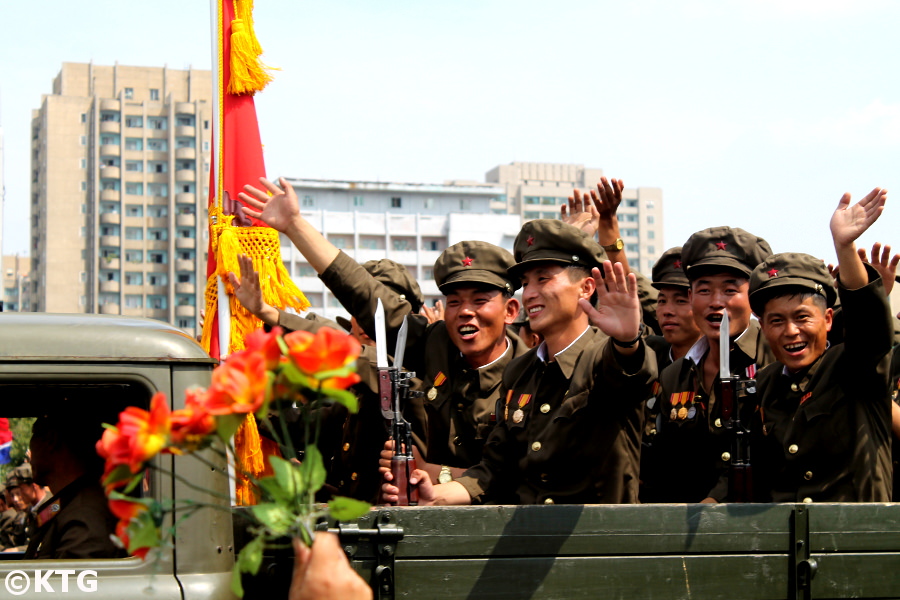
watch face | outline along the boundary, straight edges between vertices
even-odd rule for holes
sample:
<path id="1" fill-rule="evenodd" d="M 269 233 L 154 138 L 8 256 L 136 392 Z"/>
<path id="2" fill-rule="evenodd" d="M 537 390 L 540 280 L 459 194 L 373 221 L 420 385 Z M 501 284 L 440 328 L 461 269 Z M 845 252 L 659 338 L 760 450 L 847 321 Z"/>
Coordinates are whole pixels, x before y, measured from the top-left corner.
<path id="1" fill-rule="evenodd" d="M 621 250 L 624 246 L 624 241 L 620 238 L 618 238 L 615 243 L 615 247 L 617 250 Z"/>

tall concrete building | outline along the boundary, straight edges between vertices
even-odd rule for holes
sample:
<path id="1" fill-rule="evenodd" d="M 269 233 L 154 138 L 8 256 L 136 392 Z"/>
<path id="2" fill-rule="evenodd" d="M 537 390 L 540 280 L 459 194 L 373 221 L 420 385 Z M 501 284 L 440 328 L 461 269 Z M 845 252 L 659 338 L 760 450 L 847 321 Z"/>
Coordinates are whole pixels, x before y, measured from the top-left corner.
<path id="1" fill-rule="evenodd" d="M 389 258 L 407 267 L 419 283 L 429 305 L 442 296 L 433 279 L 433 263 L 448 246 L 467 239 L 477 239 L 493 243 L 512 251 L 514 240 L 522 224 L 519 215 L 490 215 L 490 206 L 505 192 L 501 186 L 483 183 L 443 184 L 293 179 L 287 178 L 297 193 L 303 216 L 336 246 L 360 263 L 374 259 Z M 282 236 L 282 257 L 293 278 L 312 304 L 310 310 L 330 318 L 348 315 L 337 300 L 317 277 L 315 271 L 286 237 Z"/>
<path id="2" fill-rule="evenodd" d="M 48 312 L 121 314 L 162 319 L 193 333 L 205 291 L 206 211 L 212 112 L 212 87 L 210 71 L 65 63 L 32 118 L 31 252 L 34 299 L 32 310 Z"/>
<path id="3" fill-rule="evenodd" d="M 3 255 L 0 261 L 0 270 L 2 270 L 2 286 L 2 312 L 28 312 L 32 310 L 31 296 L 33 291 L 30 275 L 30 260 L 27 256 L 11 255 Z"/>
<path id="4" fill-rule="evenodd" d="M 560 208 L 576 188 L 584 191 L 595 187 L 603 175 L 603 170 L 572 164 L 514 162 L 507 165 L 499 165 L 487 172 L 485 177 L 486 181 L 503 187 L 505 193 L 492 202 L 491 209 L 494 214 L 517 214 L 525 221 L 540 218 L 559 218 Z M 626 188 L 623 192 L 623 201 L 618 211 L 621 233 L 630 265 L 634 269 L 649 275 L 656 259 L 666 248 L 663 237 L 662 191 L 658 188 Z"/>

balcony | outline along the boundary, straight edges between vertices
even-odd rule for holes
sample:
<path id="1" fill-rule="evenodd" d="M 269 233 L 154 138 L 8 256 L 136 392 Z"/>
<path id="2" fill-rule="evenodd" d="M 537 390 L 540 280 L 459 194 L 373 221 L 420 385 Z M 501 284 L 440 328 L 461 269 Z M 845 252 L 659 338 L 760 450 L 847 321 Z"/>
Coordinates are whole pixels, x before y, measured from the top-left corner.
<path id="1" fill-rule="evenodd" d="M 107 259 L 109 258 L 100 257 L 98 263 L 100 269 L 107 269 L 116 270 L 120 269 L 120 258 L 115 258 Z"/>
<path id="2" fill-rule="evenodd" d="M 120 191 L 116 190 L 100 190 L 100 201 L 113 201 L 115 202 L 120 200 Z"/>
<path id="3" fill-rule="evenodd" d="M 180 114 L 193 115 L 195 112 L 195 108 L 193 103 L 189 102 L 176 102 L 174 108 L 175 114 Z"/>
<path id="4" fill-rule="evenodd" d="M 192 169 L 183 169 L 175 171 L 175 181 L 186 181 L 191 182 L 195 181 L 196 177 L 196 171 Z"/>
<path id="5" fill-rule="evenodd" d="M 140 317 L 144 316 L 144 308 L 138 308 L 124 307 L 121 314 L 125 316 Z"/>
<path id="6" fill-rule="evenodd" d="M 182 192 L 175 195 L 175 202 L 181 204 L 195 204 L 196 200 L 196 194 L 189 192 Z"/>
<path id="7" fill-rule="evenodd" d="M 115 121 L 102 121 L 99 125 L 99 129 L 100 133 L 112 133 L 116 134 L 120 133 L 120 123 Z"/>
<path id="8" fill-rule="evenodd" d="M 194 126 L 189 126 L 182 125 L 176 126 L 175 133 L 175 137 L 195 137 L 196 131 Z"/>
<path id="9" fill-rule="evenodd" d="M 99 310 L 100 314 L 111 315 L 116 315 L 120 314 L 120 304 L 107 303 L 99 306 Z"/>
<path id="10" fill-rule="evenodd" d="M 99 285 L 99 292 L 118 293 L 120 290 L 120 285 L 118 281 L 102 281 Z"/>
<path id="11" fill-rule="evenodd" d="M 195 284 L 191 283 L 175 283 L 175 292 L 178 294 L 195 294 Z"/>
<path id="12" fill-rule="evenodd" d="M 196 148 L 175 148 L 175 159 L 196 159 Z"/>
<path id="13" fill-rule="evenodd" d="M 101 99 L 100 102 L 100 107 L 99 107 L 101 111 L 121 111 L 121 106 L 120 101 L 115 99 Z"/>
<path id="14" fill-rule="evenodd" d="M 99 222 L 102 224 L 109 224 L 116 225 L 120 224 L 120 217 L 121 217 L 119 213 L 108 212 L 106 213 L 101 213 L 99 216 Z"/>
<path id="15" fill-rule="evenodd" d="M 168 228 L 168 217 L 146 217 L 146 226 L 149 228 Z"/>
<path id="16" fill-rule="evenodd" d="M 178 249 L 191 249 L 195 248 L 196 244 L 196 238 L 188 238 L 178 237 L 175 241 L 175 247 Z"/>
<path id="17" fill-rule="evenodd" d="M 195 271 L 195 261 L 191 259 L 177 259 L 175 262 L 175 271 L 186 271 L 191 272 Z"/>
<path id="18" fill-rule="evenodd" d="M 116 157 L 120 156 L 120 145 L 106 144 L 108 145 L 101 145 L 99 149 L 99 155 L 102 157 L 107 156 Z"/>
<path id="19" fill-rule="evenodd" d="M 145 314 L 147 318 L 165 321 L 168 320 L 168 311 L 165 309 L 153 309 L 147 308 Z"/>
<path id="20" fill-rule="evenodd" d="M 168 287 L 165 285 L 154 285 L 148 284 L 144 286 L 144 293 L 148 295 L 166 295 L 168 292 Z"/>
<path id="21" fill-rule="evenodd" d="M 196 313 L 195 306 L 187 305 L 180 305 L 175 307 L 175 315 L 178 317 L 194 317 Z"/>
<path id="22" fill-rule="evenodd" d="M 185 215 L 176 215 L 176 225 L 183 227 L 192 227 L 196 226 L 196 216 L 192 214 Z"/>
<path id="23" fill-rule="evenodd" d="M 99 177 L 102 179 L 119 179 L 121 176 L 121 172 L 120 167 L 114 166 L 104 166 L 99 169 Z"/>
<path id="24" fill-rule="evenodd" d="M 120 236 L 116 235 L 101 235 L 99 238 L 99 245 L 102 247 L 116 247 L 120 246 L 121 242 Z"/>

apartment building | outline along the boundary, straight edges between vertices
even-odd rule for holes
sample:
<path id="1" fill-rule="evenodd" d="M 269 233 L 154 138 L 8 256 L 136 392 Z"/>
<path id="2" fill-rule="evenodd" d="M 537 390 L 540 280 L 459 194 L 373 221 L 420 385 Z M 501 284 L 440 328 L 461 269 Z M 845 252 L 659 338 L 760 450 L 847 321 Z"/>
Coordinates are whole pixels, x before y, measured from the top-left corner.
<path id="1" fill-rule="evenodd" d="M 2 292 L 0 308 L 5 312 L 27 312 L 32 310 L 31 305 L 32 288 L 30 274 L 30 260 L 27 256 L 11 255 L 4 255 L 0 261 L 0 270 L 2 270 Z"/>
<path id="2" fill-rule="evenodd" d="M 65 63 L 39 108 L 32 113 L 31 249 L 32 310 L 50 312 L 120 314 L 165 320 L 193 334 L 203 297 L 207 248 L 206 215 L 212 111 L 210 71 Z"/>
<path id="3" fill-rule="evenodd" d="M 361 263 L 373 259 L 389 258 L 407 267 L 418 281 L 429 305 L 442 296 L 433 279 L 433 263 L 448 246 L 467 239 L 483 240 L 511 250 L 522 221 L 518 215 L 490 215 L 490 205 L 505 192 L 500 186 L 482 183 L 436 184 L 295 179 L 287 178 L 298 194 L 303 216 L 336 246 Z M 282 257 L 294 280 L 310 301 L 312 311 L 330 318 L 347 315 L 345 310 L 317 277 L 315 271 L 286 238 L 282 235 Z"/>
<path id="4" fill-rule="evenodd" d="M 513 162 L 507 165 L 498 165 L 486 173 L 485 181 L 503 187 L 504 192 L 491 203 L 491 211 L 496 214 L 517 214 L 525 221 L 540 218 L 559 218 L 560 208 L 575 189 L 587 190 L 595 187 L 604 173 L 601 169 L 589 168 L 576 164 Z M 629 188 L 623 189 L 623 201 L 618 211 L 621 233 L 631 267 L 649 276 L 656 259 L 666 248 L 663 237 L 662 191 L 658 188 L 647 187 Z"/>

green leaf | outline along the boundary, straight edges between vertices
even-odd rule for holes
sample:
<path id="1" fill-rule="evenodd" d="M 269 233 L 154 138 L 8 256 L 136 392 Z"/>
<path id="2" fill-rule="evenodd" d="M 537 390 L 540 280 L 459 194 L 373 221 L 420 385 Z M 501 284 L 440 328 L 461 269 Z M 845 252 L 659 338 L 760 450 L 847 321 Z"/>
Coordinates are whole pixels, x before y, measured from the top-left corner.
<path id="1" fill-rule="evenodd" d="M 273 533 L 277 535 L 283 535 L 289 530 L 293 523 L 293 514 L 282 505 L 271 503 L 265 504 L 258 504 L 251 507 L 253 514 Z"/>
<path id="2" fill-rule="evenodd" d="M 248 416 L 245 414 L 229 414 L 229 415 L 216 416 L 217 430 L 217 434 L 226 444 L 232 438 L 242 422 Z"/>
<path id="3" fill-rule="evenodd" d="M 331 370 L 318 372 L 313 375 L 313 378 L 318 381 L 322 381 L 328 379 L 336 377 L 345 377 L 356 372 L 355 363 L 351 363 L 346 366 Z"/>
<path id="4" fill-rule="evenodd" d="M 133 475 L 128 465 L 117 465 L 102 482 L 104 486 L 119 482 L 125 480 L 130 479 Z"/>
<path id="5" fill-rule="evenodd" d="M 245 572 L 253 575 L 257 574 L 262 562 L 264 545 L 264 540 L 261 536 L 255 538 L 242 549 L 237 558 L 232 574 L 232 590 L 238 597 L 243 597 L 243 589 L 241 581 L 241 573 Z"/>
<path id="6" fill-rule="evenodd" d="M 139 473 L 135 474 L 123 489 L 123 493 L 128 494 L 132 492 L 144 479 L 144 471 L 140 471 Z"/>
<path id="7" fill-rule="evenodd" d="M 304 458 L 300 466 L 301 479 L 305 490 L 316 492 L 324 485 L 327 473 L 325 469 L 322 456 L 317 447 L 310 445 L 305 448 Z"/>
<path id="8" fill-rule="evenodd" d="M 284 490 L 275 477 L 267 477 L 262 479 L 258 480 L 259 487 L 275 502 L 281 505 L 287 506 L 291 506 L 293 500 L 291 496 Z"/>
<path id="9" fill-rule="evenodd" d="M 358 401 L 356 395 L 347 390 L 323 388 L 319 391 L 324 395 L 345 406 L 350 413 L 358 413 Z"/>
<path id="10" fill-rule="evenodd" d="M 331 516 L 338 520 L 344 521 L 356 519 L 365 515 L 371 507 L 371 505 L 362 501 L 345 497 L 336 497 L 328 502 L 329 512 Z"/>
<path id="11" fill-rule="evenodd" d="M 283 366 L 282 373 L 288 380 L 291 384 L 308 388 L 314 388 L 317 386 L 317 382 L 308 377 L 293 364 L 292 363 L 288 363 Z"/>
<path id="12" fill-rule="evenodd" d="M 269 459 L 274 472 L 275 478 L 278 484 L 290 502 L 306 489 L 301 475 L 298 468 L 290 461 L 275 456 L 271 456 Z"/>
<path id="13" fill-rule="evenodd" d="M 152 515 L 149 511 L 145 511 L 138 514 L 127 527 L 129 542 L 127 550 L 130 554 L 141 548 L 149 548 L 161 546 L 161 540 L 160 531 Z"/>

